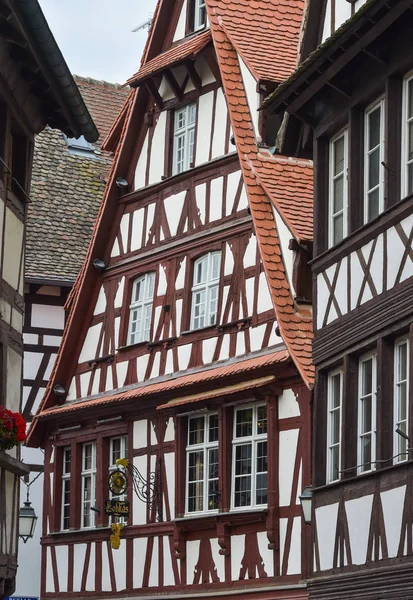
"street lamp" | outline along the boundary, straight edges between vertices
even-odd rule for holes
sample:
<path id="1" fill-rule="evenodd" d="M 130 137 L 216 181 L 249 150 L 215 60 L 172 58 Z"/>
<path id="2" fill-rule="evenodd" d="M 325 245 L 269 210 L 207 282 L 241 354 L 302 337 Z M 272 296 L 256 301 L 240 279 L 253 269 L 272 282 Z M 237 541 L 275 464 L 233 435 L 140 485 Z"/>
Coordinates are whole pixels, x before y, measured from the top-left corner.
<path id="1" fill-rule="evenodd" d="M 20 508 L 19 513 L 19 538 L 20 536 L 25 544 L 29 538 L 33 538 L 37 520 L 37 516 L 34 509 L 31 505 L 31 503 L 29 500 L 29 489 L 27 489 L 27 497 L 23 507 Z"/>
<path id="2" fill-rule="evenodd" d="M 302 493 L 299 497 L 302 509 L 304 520 L 306 524 L 311 524 L 312 502 L 312 490 L 311 486 L 308 486 L 303 489 Z"/>

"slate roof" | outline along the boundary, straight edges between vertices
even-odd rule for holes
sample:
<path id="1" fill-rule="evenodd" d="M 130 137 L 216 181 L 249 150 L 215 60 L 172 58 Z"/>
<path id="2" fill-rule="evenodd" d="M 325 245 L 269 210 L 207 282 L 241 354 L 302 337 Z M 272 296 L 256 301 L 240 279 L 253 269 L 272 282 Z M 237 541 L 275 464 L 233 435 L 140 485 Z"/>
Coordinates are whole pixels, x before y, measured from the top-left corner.
<path id="1" fill-rule="evenodd" d="M 99 130 L 100 138 L 94 146 L 95 152 L 88 156 L 77 156 L 70 152 L 63 135 L 60 131 L 48 128 L 36 136 L 30 197 L 31 201 L 28 207 L 25 276 L 27 281 L 43 281 L 73 284 L 83 263 L 105 187 L 105 181 L 112 162 L 112 154 L 100 151 L 100 146 L 128 96 L 129 90 L 113 84 L 75 76 L 75 80 L 90 112 Z"/>

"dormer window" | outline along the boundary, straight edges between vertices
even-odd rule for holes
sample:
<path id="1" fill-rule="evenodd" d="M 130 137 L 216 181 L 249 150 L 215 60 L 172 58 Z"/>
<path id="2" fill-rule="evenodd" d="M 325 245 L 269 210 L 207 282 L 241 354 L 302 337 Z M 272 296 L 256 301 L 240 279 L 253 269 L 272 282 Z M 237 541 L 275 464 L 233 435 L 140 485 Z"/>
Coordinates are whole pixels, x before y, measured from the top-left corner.
<path id="1" fill-rule="evenodd" d="M 129 322 L 128 345 L 130 345 L 144 341 L 148 341 L 150 336 L 155 279 L 155 272 L 144 274 L 134 281 L 132 289 L 131 303 L 129 307 L 130 311 Z"/>
<path id="2" fill-rule="evenodd" d="M 189 31 L 194 32 L 203 29 L 206 25 L 206 5 L 205 0 L 191 0 L 190 5 L 190 10 L 191 12 L 189 21 L 190 25 Z"/>
<path id="3" fill-rule="evenodd" d="M 176 110 L 174 114 L 174 140 L 173 163 L 173 176 L 191 168 L 194 158 L 195 129 L 197 108 L 195 103 L 192 103 Z"/>

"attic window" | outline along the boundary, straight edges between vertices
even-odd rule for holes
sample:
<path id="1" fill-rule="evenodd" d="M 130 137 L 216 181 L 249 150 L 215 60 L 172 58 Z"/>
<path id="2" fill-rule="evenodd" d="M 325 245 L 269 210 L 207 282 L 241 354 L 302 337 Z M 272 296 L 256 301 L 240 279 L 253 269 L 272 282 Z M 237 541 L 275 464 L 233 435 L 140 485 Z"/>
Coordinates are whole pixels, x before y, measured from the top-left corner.
<path id="1" fill-rule="evenodd" d="M 206 7 L 205 0 L 192 0 L 189 4 L 189 8 L 190 12 L 189 17 L 189 33 L 201 30 L 206 26 Z"/>
<path id="2" fill-rule="evenodd" d="M 76 155 L 83 156 L 96 157 L 95 153 L 95 149 L 93 145 L 86 140 L 82 134 L 79 138 L 70 138 L 63 134 L 64 138 L 69 150 L 69 153 Z"/>

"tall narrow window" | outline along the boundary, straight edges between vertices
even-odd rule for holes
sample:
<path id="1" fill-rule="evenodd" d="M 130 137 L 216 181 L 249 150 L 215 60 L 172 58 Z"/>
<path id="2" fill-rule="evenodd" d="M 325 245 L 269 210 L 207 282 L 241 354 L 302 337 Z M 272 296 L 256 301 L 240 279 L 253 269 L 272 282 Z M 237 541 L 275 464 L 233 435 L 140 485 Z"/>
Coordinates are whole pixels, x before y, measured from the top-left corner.
<path id="1" fill-rule="evenodd" d="M 403 149 L 402 156 L 404 173 L 402 186 L 404 194 L 402 195 L 406 196 L 413 193 L 413 77 L 411 77 L 404 82 L 404 100 L 403 113 L 404 117 L 403 132 Z"/>
<path id="2" fill-rule="evenodd" d="M 394 430 L 398 429 L 408 437 L 408 400 L 409 378 L 409 343 L 407 339 L 401 339 L 395 345 L 394 387 Z M 396 462 L 402 461 L 408 459 L 407 450 L 408 448 L 407 439 L 394 431 L 394 453 Z"/>
<path id="3" fill-rule="evenodd" d="M 331 140 L 330 147 L 330 170 L 329 193 L 329 246 L 333 246 L 339 243 L 347 234 L 347 217 L 348 191 L 347 174 L 348 156 L 347 129 Z"/>
<path id="4" fill-rule="evenodd" d="M 132 297 L 130 307 L 129 327 L 128 340 L 128 344 L 132 344 L 149 340 L 150 334 L 151 321 L 155 279 L 155 273 L 147 273 L 134 281 L 132 291 Z"/>
<path id="5" fill-rule="evenodd" d="M 174 116 L 174 139 L 173 162 L 173 175 L 178 174 L 190 168 L 193 162 L 194 154 L 195 131 L 196 117 L 196 104 L 193 103 L 176 110 Z"/>
<path id="6" fill-rule="evenodd" d="M 205 0 L 193 0 L 194 6 L 194 25 L 193 30 L 196 31 L 201 29 L 205 27 L 206 21 L 206 7 Z"/>
<path id="7" fill-rule="evenodd" d="M 365 116 L 365 146 L 364 169 L 365 191 L 364 222 L 367 223 L 379 215 L 383 210 L 383 201 L 384 169 L 383 165 L 384 157 L 384 101 L 382 100 L 366 111 Z"/>
<path id="8" fill-rule="evenodd" d="M 372 354 L 360 359 L 359 366 L 359 390 L 358 413 L 358 456 L 359 472 L 369 471 L 375 469 L 376 453 L 376 394 L 377 390 L 376 379 L 376 356 Z"/>
<path id="9" fill-rule="evenodd" d="M 343 393 L 343 370 L 338 370 L 329 374 L 328 381 L 328 421 L 327 425 L 328 429 L 327 434 L 327 483 L 340 479 L 341 465 L 341 417 Z"/>
<path id="10" fill-rule="evenodd" d="M 82 500 L 81 523 L 83 528 L 93 527 L 95 523 L 95 512 L 91 509 L 94 507 L 96 499 L 96 443 L 84 443 L 82 450 L 82 469 L 81 473 L 82 489 Z"/>
<path id="11" fill-rule="evenodd" d="M 71 447 L 63 448 L 62 484 L 62 515 L 61 530 L 68 530 L 70 526 L 70 485 L 71 463 Z"/>
<path id="12" fill-rule="evenodd" d="M 219 286 L 219 281 L 221 258 L 221 252 L 211 252 L 195 261 L 194 268 L 194 274 L 192 292 L 192 313 L 191 328 L 196 329 L 217 324 L 217 318 Z"/>
<path id="13" fill-rule="evenodd" d="M 234 508 L 263 506 L 267 504 L 267 417 L 265 405 L 255 405 L 236 409 L 234 417 L 233 458 L 233 467 L 232 504 Z"/>
<path id="14" fill-rule="evenodd" d="M 188 419 L 187 467 L 186 512 L 191 513 L 211 511 L 217 510 L 219 505 L 218 474 L 218 416 L 215 412 L 210 414 L 193 416 Z"/>
<path id="15" fill-rule="evenodd" d="M 123 468 L 116 465 L 116 462 L 118 459 L 127 458 L 127 454 L 128 450 L 127 445 L 127 436 L 121 436 L 119 437 L 115 437 L 110 439 L 109 450 L 109 472 L 120 469 L 122 470 Z M 122 501 L 127 500 L 127 493 L 117 496 L 111 493 L 109 497 Z M 112 517 L 112 522 L 120 522 L 122 523 L 126 520 L 122 517 Z"/>

